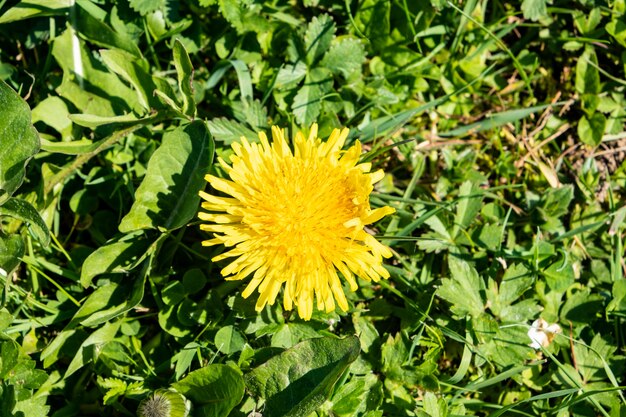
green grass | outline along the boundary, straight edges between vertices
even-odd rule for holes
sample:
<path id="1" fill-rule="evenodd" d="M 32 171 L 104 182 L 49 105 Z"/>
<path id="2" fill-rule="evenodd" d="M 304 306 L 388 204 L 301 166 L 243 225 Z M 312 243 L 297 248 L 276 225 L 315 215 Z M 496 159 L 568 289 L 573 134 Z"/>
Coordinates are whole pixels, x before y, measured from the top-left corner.
<path id="1" fill-rule="evenodd" d="M 626 12 L 624 1 L 576 0 L 365 1 L 106 0 L 0 2 L 0 250 L 0 416 L 131 416 L 162 395 L 177 409 L 145 416 L 192 416 L 364 416 L 624 416 L 626 412 L 626 290 L 624 244 Z M 222 248 L 200 246 L 210 236 L 199 229 L 196 215 L 205 172 L 224 175 L 213 159 L 230 156 L 230 143 L 276 126 L 305 131 L 316 121 L 324 138 L 336 127 L 350 127 L 349 143 L 360 139 L 366 152 L 361 158 L 388 173 L 370 196 L 373 208 L 391 204 L 397 211 L 370 228 L 395 254 L 386 264 L 392 278 L 378 283 L 359 281 L 360 290 L 348 294 L 350 312 L 315 313 L 309 322 L 275 304 L 255 313 L 256 294 L 245 300 L 241 296 L 245 283 L 224 281 L 212 259 Z M 548 345 L 534 350 L 527 332 L 538 317 L 561 328 Z M 187 162 L 178 167 L 168 156 Z"/>

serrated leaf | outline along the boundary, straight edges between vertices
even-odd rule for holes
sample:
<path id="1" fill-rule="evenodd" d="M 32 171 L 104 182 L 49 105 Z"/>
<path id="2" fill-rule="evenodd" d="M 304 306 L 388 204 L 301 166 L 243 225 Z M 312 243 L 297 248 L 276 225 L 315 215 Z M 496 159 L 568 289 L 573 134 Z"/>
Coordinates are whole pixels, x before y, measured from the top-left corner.
<path id="1" fill-rule="evenodd" d="M 212 364 L 205 367 L 189 373 L 186 377 L 179 381 L 172 384 L 172 388 L 194 402 L 196 415 L 203 417 L 220 417 L 227 416 L 234 407 L 240 402 L 243 397 L 244 391 L 244 383 L 241 371 L 233 366 L 221 364 Z"/>
<path id="2" fill-rule="evenodd" d="M 574 283 L 575 277 L 572 265 L 565 259 L 565 262 L 559 261 L 553 263 L 541 273 L 545 278 L 548 285 L 553 291 L 560 292 L 564 292 L 570 285 Z"/>
<path id="3" fill-rule="evenodd" d="M 114 240 L 99 248 L 87 257 L 83 264 L 81 272 L 80 282 L 84 287 L 88 287 L 95 276 L 106 273 L 124 273 L 134 268 L 144 255 L 151 242 L 145 239 L 141 239 L 135 236 L 125 240 Z"/>
<path id="4" fill-rule="evenodd" d="M 451 278 L 443 278 L 441 287 L 436 291 L 439 296 L 452 304 L 451 309 L 453 313 L 460 316 L 470 315 L 477 317 L 483 313 L 484 309 L 484 303 L 480 292 L 484 290 L 484 283 L 474 268 L 464 261 L 451 254 L 449 257 L 449 269 L 451 274 Z"/>
<path id="5" fill-rule="evenodd" d="M 531 288 L 531 286 L 534 281 L 533 275 L 531 273 L 522 263 L 510 265 L 503 275 L 499 290 L 498 300 L 501 304 L 506 305 L 510 304 L 516 300 L 526 291 Z"/>
<path id="6" fill-rule="evenodd" d="M 316 338 L 305 341 L 273 357 L 246 375 L 246 384 L 248 388 L 255 396 L 264 398 L 266 402 L 265 417 L 292 417 L 307 416 L 321 405 L 327 398 L 337 380 L 349 365 L 358 357 L 360 349 L 358 338 L 354 336 L 349 336 L 343 339 L 331 337 Z"/>
<path id="7" fill-rule="evenodd" d="M 147 15 L 147 14 L 163 8 L 165 4 L 164 0 L 127 0 L 131 8 L 143 16 Z"/>
<path id="8" fill-rule="evenodd" d="M 236 121 L 223 118 L 215 118 L 208 122 L 207 123 L 210 132 L 216 141 L 222 141 L 227 145 L 233 142 L 238 142 L 243 137 L 253 142 L 257 141 L 257 134 L 242 124 Z"/>
<path id="9" fill-rule="evenodd" d="M 547 0 L 523 0 L 521 6 L 524 18 L 536 21 L 540 19 L 548 16 L 547 9 Z"/>
<path id="10" fill-rule="evenodd" d="M 0 216 L 5 215 L 13 217 L 28 223 L 33 233 L 39 242 L 45 246 L 49 245 L 50 235 L 47 226 L 36 209 L 29 203 L 25 200 L 16 198 L 11 198 L 4 203 L 4 205 L 0 206 Z"/>
<path id="11" fill-rule="evenodd" d="M 309 126 L 313 123 L 316 122 L 321 110 L 321 100 L 323 95 L 319 86 L 315 84 L 309 84 L 300 88 L 294 99 L 292 106 L 292 110 L 297 123 L 301 126 Z"/>
<path id="12" fill-rule="evenodd" d="M 300 82 L 306 76 L 307 70 L 306 64 L 299 60 L 296 64 L 292 65 L 288 64 L 280 68 L 276 77 L 275 84 L 276 89 L 291 87 Z"/>
<path id="13" fill-rule="evenodd" d="M 4 82 L 0 80 L 0 137 L 2 141 L 0 148 L 0 205 L 3 205 L 20 186 L 23 181 L 25 173 L 25 167 L 28 162 L 37 152 L 40 146 L 38 134 L 31 122 L 31 115 L 29 106 L 15 91 Z"/>
<path id="14" fill-rule="evenodd" d="M 191 61 L 187 52 L 180 40 L 176 39 L 174 43 L 173 54 L 174 64 L 177 72 L 178 80 L 178 85 L 183 97 L 183 105 L 182 112 L 186 115 L 193 119 L 196 113 L 196 107 L 193 88 L 193 78 L 194 70 Z"/>
<path id="15" fill-rule="evenodd" d="M 329 69 L 333 72 L 342 74 L 346 78 L 356 72 L 360 72 L 363 64 L 366 58 L 365 48 L 359 39 L 351 38 L 345 38 L 333 43 L 328 51 L 324 56 L 321 65 Z"/>
<path id="16" fill-rule="evenodd" d="M 195 216 L 200 200 L 198 193 L 205 185 L 204 177 L 212 164 L 214 144 L 206 124 L 201 121 L 195 121 L 164 134 L 161 146 L 153 154 L 148 164 L 146 175 L 135 193 L 135 201 L 130 211 L 122 220 L 118 229 L 124 233 L 135 230 L 153 228 L 176 229 L 183 226 Z"/>
<path id="17" fill-rule="evenodd" d="M 306 55 L 306 59 L 307 63 L 312 64 L 328 50 L 333 39 L 336 29 L 335 24 L 331 17 L 325 14 L 313 17 L 312 21 L 308 24 L 304 39 L 304 44 Z"/>

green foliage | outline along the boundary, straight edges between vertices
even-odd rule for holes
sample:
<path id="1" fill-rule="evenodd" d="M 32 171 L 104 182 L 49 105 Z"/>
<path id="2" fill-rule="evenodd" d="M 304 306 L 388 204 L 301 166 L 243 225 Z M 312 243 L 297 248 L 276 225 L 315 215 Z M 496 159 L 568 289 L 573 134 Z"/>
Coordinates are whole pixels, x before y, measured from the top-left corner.
<path id="1" fill-rule="evenodd" d="M 626 287 L 624 276 L 625 197 L 626 43 L 626 2 L 545 0 L 485 2 L 363 0 L 358 2 L 229 0 L 91 1 L 27 0 L 0 4 L 0 416 L 262 416 L 342 417 L 498 415 L 577 416 L 624 416 Z M 397 214 L 368 228 L 394 251 L 386 266 L 392 278 L 376 283 L 359 280 L 359 290 L 347 293 L 349 312 L 317 312 L 306 323 L 277 303 L 256 313 L 253 299 L 241 298 L 242 282 L 225 282 L 212 258 L 226 249 L 201 245 L 212 235 L 200 230 L 196 218 L 205 174 L 226 176 L 214 158 L 231 159 L 230 145 L 244 137 L 253 142 L 272 125 L 306 133 L 315 121 L 323 138 L 337 127 L 350 127 L 349 143 L 360 140 L 366 153 L 361 158 L 387 173 L 372 193 L 371 206 L 393 205 Z M 561 332 L 544 331 L 541 348 L 529 333 L 542 331 L 539 323 Z"/>

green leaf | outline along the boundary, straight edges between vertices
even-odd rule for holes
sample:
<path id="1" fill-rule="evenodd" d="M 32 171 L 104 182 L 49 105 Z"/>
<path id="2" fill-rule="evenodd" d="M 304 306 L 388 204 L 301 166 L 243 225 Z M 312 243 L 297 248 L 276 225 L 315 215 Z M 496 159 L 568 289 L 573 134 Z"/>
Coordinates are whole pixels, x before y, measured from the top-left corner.
<path id="1" fill-rule="evenodd" d="M 245 343 L 245 340 L 239 331 L 236 330 L 234 326 L 230 325 L 229 326 L 225 326 L 219 329 L 215 335 L 214 343 L 218 350 L 223 353 L 228 355 L 242 350 Z"/>
<path id="2" fill-rule="evenodd" d="M 20 235 L 5 236 L 0 230 L 0 275 L 4 278 L 8 276 L 20 263 L 20 259 L 24 254 L 25 250 L 24 243 Z"/>
<path id="3" fill-rule="evenodd" d="M 83 263 L 81 273 L 80 282 L 84 287 L 88 287 L 95 276 L 106 273 L 125 273 L 133 269 L 146 256 L 146 252 L 151 242 L 146 239 L 141 239 L 137 236 L 132 236 L 122 240 L 114 240 L 99 248 L 88 256 Z"/>
<path id="4" fill-rule="evenodd" d="M 38 134 L 31 122 L 31 115 L 29 107 L 25 101 L 10 87 L 5 82 L 0 80 L 0 136 L 2 143 L 0 150 L 0 205 L 4 204 L 19 187 L 23 181 L 25 173 L 25 167 L 31 157 L 36 154 L 40 146 Z"/>
<path id="5" fill-rule="evenodd" d="M 61 134 L 64 140 L 71 140 L 72 134 L 72 121 L 68 118 L 69 112 L 65 101 L 58 97 L 54 96 L 51 96 L 39 102 L 32 110 L 32 122 L 33 124 L 40 121 L 51 127 Z"/>
<path id="6" fill-rule="evenodd" d="M 301 126 L 309 126 L 313 123 L 316 122 L 321 110 L 321 100 L 323 95 L 319 86 L 315 84 L 309 84 L 300 88 L 294 99 L 292 106 L 292 110 L 297 123 Z"/>
<path id="7" fill-rule="evenodd" d="M 626 23 L 624 20 L 623 16 L 621 17 L 615 18 L 608 23 L 605 27 L 606 30 L 621 46 L 626 47 Z"/>
<path id="8" fill-rule="evenodd" d="M 310 65 L 316 62 L 329 48 L 332 40 L 333 40 L 336 28 L 334 22 L 330 16 L 325 14 L 318 16 L 314 16 L 312 20 L 307 27 L 304 38 L 304 44 L 306 55 L 306 62 Z"/>
<path id="9" fill-rule="evenodd" d="M 188 54 L 182 43 L 177 38 L 174 43 L 173 51 L 174 65 L 175 65 L 178 77 L 178 85 L 183 97 L 183 105 L 182 112 L 186 115 L 194 119 L 196 112 L 196 107 L 193 88 L 193 76 L 194 70 Z"/>
<path id="10" fill-rule="evenodd" d="M 49 245 L 50 235 L 47 226 L 36 209 L 31 204 L 24 200 L 15 198 L 9 198 L 2 207 L 0 205 L 0 215 L 7 215 L 21 220 L 28 223 L 36 238 L 45 246 Z"/>
<path id="11" fill-rule="evenodd" d="M 227 145 L 232 144 L 230 143 L 240 141 L 241 137 L 245 137 L 249 141 L 254 142 L 258 141 L 257 134 L 246 126 L 236 121 L 227 119 L 222 117 L 213 119 L 207 123 L 210 132 L 216 141 L 222 141 Z"/>
<path id="12" fill-rule="evenodd" d="M 350 364 L 358 357 L 360 349 L 358 337 L 349 336 L 343 339 L 328 337 L 307 340 L 273 357 L 246 375 L 246 385 L 253 395 L 264 398 L 266 402 L 266 408 L 263 415 L 267 417 L 290 417 L 307 416 L 324 403 L 336 382 Z"/>
<path id="13" fill-rule="evenodd" d="M 590 118 L 585 115 L 582 116 L 578 123 L 577 131 L 581 141 L 586 144 L 592 146 L 596 146 L 601 143 L 606 125 L 606 117 L 600 113 L 594 113 Z"/>
<path id="14" fill-rule="evenodd" d="M 293 65 L 288 64 L 280 68 L 276 77 L 275 84 L 276 89 L 293 88 L 295 84 L 299 83 L 305 77 L 307 72 L 307 68 L 305 62 L 300 61 Z M 331 69 L 329 65 L 325 65 L 330 69 Z"/>
<path id="15" fill-rule="evenodd" d="M 391 7 L 391 2 L 378 0 L 365 0 L 359 3 L 359 8 L 355 17 L 355 22 L 358 29 L 374 46 L 378 50 L 382 49 L 386 44 L 389 39 L 389 35 L 391 27 L 390 17 Z"/>
<path id="16" fill-rule="evenodd" d="M 240 402 L 243 397 L 244 391 L 244 383 L 241 371 L 233 366 L 221 364 L 212 364 L 205 367 L 189 373 L 185 378 L 171 385 L 176 391 L 182 394 L 193 402 L 195 406 L 195 415 L 203 417 L 220 417 L 227 416 L 234 407 Z"/>
<path id="17" fill-rule="evenodd" d="M 375 374 L 371 373 L 364 376 L 355 376 L 347 383 L 338 388 L 332 398 L 332 410 L 334 415 L 341 417 L 349 417 L 359 415 L 368 410 L 374 410 L 378 408 L 382 402 L 383 396 L 382 384 Z"/>
<path id="18" fill-rule="evenodd" d="M 165 0 L 129 0 L 129 4 L 131 8 L 143 16 L 160 9 L 165 6 Z"/>
<path id="19" fill-rule="evenodd" d="M 130 211 L 122 220 L 118 229 L 124 233 L 134 230 L 153 228 L 176 229 L 188 223 L 196 214 L 200 200 L 198 193 L 205 187 L 204 177 L 211 165 L 214 151 L 214 144 L 205 122 L 196 121 L 164 134 L 161 146 L 154 153 L 149 161 L 145 177 L 135 193 L 135 201 Z"/>
<path id="20" fill-rule="evenodd" d="M 135 125 L 140 123 L 144 123 L 150 119 L 150 117 L 141 119 L 136 117 L 134 114 L 128 114 L 116 116 L 103 116 L 91 114 L 69 114 L 69 119 L 78 125 L 94 129 L 101 126 L 110 125 L 108 126 L 125 127 Z"/>
<path id="21" fill-rule="evenodd" d="M 104 344 L 113 340 L 118 331 L 122 321 L 118 320 L 119 321 L 107 323 L 93 332 L 86 340 L 84 340 L 68 367 L 64 376 L 65 379 L 87 364 L 97 359 L 98 352 Z"/>
<path id="22" fill-rule="evenodd" d="M 477 317 L 483 313 L 484 309 L 484 303 L 480 292 L 484 291 L 484 283 L 478 274 L 476 270 L 465 261 L 451 254 L 449 257 L 449 269 L 451 274 L 451 278 L 443 278 L 441 287 L 436 291 L 439 296 L 452 304 L 451 309 L 453 313 L 460 316 L 470 315 Z"/>
<path id="23" fill-rule="evenodd" d="M 77 2 L 72 8 L 72 13 L 75 13 L 74 21 L 75 29 L 89 41 L 99 46 L 106 48 L 116 48 L 126 52 L 136 57 L 142 57 L 141 52 L 136 42 L 125 36 L 116 32 L 110 27 L 90 13 Z"/>
<path id="24" fill-rule="evenodd" d="M 576 76 L 575 83 L 576 91 L 580 94 L 596 94 L 600 93 L 600 79 L 598 69 L 598 62 L 594 47 L 587 47 L 579 58 L 576 67 Z"/>
<path id="25" fill-rule="evenodd" d="M 504 305 L 510 304 L 519 298 L 526 291 L 531 288 L 534 279 L 531 273 L 522 263 L 510 265 L 504 274 L 499 289 L 498 301 Z"/>
<path id="26" fill-rule="evenodd" d="M 550 105 L 541 105 L 526 108 L 511 110 L 493 114 L 478 122 L 467 125 L 445 132 L 440 132 L 438 136 L 445 137 L 459 137 L 477 133 L 482 131 L 496 128 L 525 118 L 535 113 L 550 107 Z"/>
<path id="27" fill-rule="evenodd" d="M 457 209 L 453 229 L 451 235 L 453 237 L 457 236 L 460 230 L 467 229 L 470 224 L 475 220 L 477 215 L 481 208 L 483 192 L 470 181 L 465 181 L 461 186 L 459 192 Z"/>
<path id="28" fill-rule="evenodd" d="M 129 311 L 138 305 L 143 299 L 145 283 L 145 275 L 142 279 L 136 278 L 131 289 L 129 286 L 118 286 L 115 284 L 110 284 L 106 286 L 115 286 L 112 291 L 110 301 L 103 305 L 100 309 L 92 311 L 87 314 L 84 310 L 80 320 L 80 324 L 87 327 L 93 327 L 104 323 Z M 74 319 L 79 315 L 78 311 Z"/>
<path id="29" fill-rule="evenodd" d="M 541 273 L 545 278 L 548 285 L 553 291 L 560 292 L 564 292 L 570 285 L 574 283 L 575 277 L 572 265 L 566 260 L 562 261 L 558 261 L 553 263 Z"/>
<path id="30" fill-rule="evenodd" d="M 40 16 L 60 16 L 66 14 L 69 4 L 67 0 L 24 0 L 9 8 L 0 18 L 0 24 L 4 24 Z"/>
<path id="31" fill-rule="evenodd" d="M 547 0 L 523 0 L 521 6 L 524 18 L 536 21 L 540 19 L 548 16 L 547 9 Z"/>
<path id="32" fill-rule="evenodd" d="M 147 110 L 161 107 L 159 100 L 154 96 L 154 92 L 158 88 L 150 75 L 142 65 L 142 61 L 135 60 L 133 57 L 121 51 L 115 50 L 101 50 L 100 55 L 105 63 L 112 71 L 131 84 L 135 89 L 138 95 L 139 103 Z"/>
<path id="33" fill-rule="evenodd" d="M 362 65 L 366 58 L 365 49 L 362 42 L 358 39 L 352 38 L 345 38 L 333 43 L 328 51 L 324 56 L 321 65 L 327 68 L 333 72 L 342 74 L 346 78 L 356 72 L 360 73 Z"/>

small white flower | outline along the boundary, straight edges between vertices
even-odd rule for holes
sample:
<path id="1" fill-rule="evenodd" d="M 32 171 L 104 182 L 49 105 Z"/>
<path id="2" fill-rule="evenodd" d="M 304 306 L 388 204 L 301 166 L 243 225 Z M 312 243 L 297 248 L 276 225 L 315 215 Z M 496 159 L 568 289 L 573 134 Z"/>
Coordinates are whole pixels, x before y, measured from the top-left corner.
<path id="1" fill-rule="evenodd" d="M 561 327 L 556 323 L 548 325 L 548 322 L 541 318 L 539 318 L 533 322 L 527 333 L 532 342 L 529 346 L 538 350 L 542 347 L 548 347 L 553 340 L 556 334 L 562 333 Z"/>

